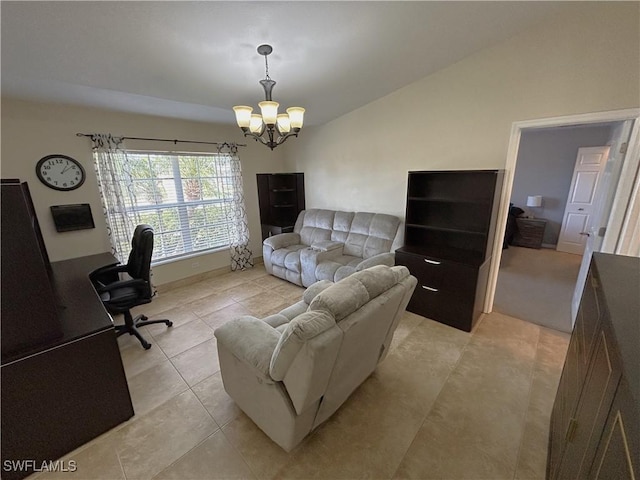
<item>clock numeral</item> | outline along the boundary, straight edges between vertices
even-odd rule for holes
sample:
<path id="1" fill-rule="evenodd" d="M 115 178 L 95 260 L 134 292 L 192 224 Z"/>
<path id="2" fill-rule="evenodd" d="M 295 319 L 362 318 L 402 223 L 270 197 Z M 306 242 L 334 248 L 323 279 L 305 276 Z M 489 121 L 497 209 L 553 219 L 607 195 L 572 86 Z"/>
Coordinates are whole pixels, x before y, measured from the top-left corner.
<path id="1" fill-rule="evenodd" d="M 51 166 L 47 164 L 48 165 L 44 165 L 44 170 L 50 170 L 51 168 Z"/>

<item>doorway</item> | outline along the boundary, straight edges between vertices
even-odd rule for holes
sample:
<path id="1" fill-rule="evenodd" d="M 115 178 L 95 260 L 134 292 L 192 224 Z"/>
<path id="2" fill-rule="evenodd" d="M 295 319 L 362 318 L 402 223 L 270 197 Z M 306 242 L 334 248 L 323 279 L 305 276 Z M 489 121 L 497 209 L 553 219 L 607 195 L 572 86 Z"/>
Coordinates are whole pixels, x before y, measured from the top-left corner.
<path id="1" fill-rule="evenodd" d="M 521 142 L 528 132 L 534 132 L 546 129 L 572 129 L 602 125 L 609 125 L 615 133 L 610 140 L 614 161 L 607 166 L 608 184 L 606 191 L 602 192 L 601 213 L 607 230 L 594 227 L 596 232 L 604 236 L 598 237 L 602 243 L 595 249 L 611 253 L 630 254 L 637 248 L 637 241 L 633 239 L 633 233 L 638 227 L 638 219 L 632 213 L 639 208 L 640 198 L 637 193 L 640 184 L 637 177 L 640 148 L 638 144 L 638 121 L 640 114 L 640 109 L 606 112 L 513 123 L 512 131 L 507 160 L 505 180 L 501 201 L 500 214 L 495 242 L 487 295 L 485 303 L 485 313 L 493 310 L 502 252 L 502 242 L 506 224 L 510 200 L 520 195 L 543 195 L 539 192 L 530 191 L 526 192 L 514 189 L 515 174 Z M 579 300 L 584 281 L 579 274 L 573 290 L 573 297 Z M 581 263 L 580 274 L 587 269 L 593 247 L 585 253 Z M 567 328 L 571 330 L 577 312 L 572 306 Z M 540 174 L 544 178 L 554 178 L 549 172 L 542 168 Z M 575 165 L 575 150 L 572 161 Z M 564 202 L 561 207 L 564 214 Z"/>

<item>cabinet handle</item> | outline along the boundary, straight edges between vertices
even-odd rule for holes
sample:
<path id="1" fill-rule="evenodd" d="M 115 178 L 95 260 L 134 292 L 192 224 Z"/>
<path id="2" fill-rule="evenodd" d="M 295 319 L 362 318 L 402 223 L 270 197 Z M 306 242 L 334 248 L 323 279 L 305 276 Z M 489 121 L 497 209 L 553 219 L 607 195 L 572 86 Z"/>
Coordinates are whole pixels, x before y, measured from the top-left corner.
<path id="1" fill-rule="evenodd" d="M 428 259 L 424 259 L 425 262 L 430 264 L 439 265 L 442 263 L 438 261 L 428 260 L 430 259 Z"/>
<path id="2" fill-rule="evenodd" d="M 423 285 L 422 288 L 426 290 L 434 292 L 438 292 L 438 289 L 426 286 Z"/>

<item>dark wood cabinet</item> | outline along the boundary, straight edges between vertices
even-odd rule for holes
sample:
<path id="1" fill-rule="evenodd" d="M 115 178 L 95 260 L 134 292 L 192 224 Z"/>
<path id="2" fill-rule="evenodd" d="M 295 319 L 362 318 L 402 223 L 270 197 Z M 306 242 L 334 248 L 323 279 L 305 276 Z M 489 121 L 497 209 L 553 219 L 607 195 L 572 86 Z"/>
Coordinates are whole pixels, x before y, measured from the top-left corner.
<path id="1" fill-rule="evenodd" d="M 418 284 L 407 310 L 469 332 L 481 314 L 487 285 L 498 208 L 503 176 L 503 172 L 498 170 L 474 170 L 470 171 L 447 171 L 409 172 L 408 180 L 404 246 L 396 251 L 396 264 L 405 265 L 418 280 Z"/>
<path id="2" fill-rule="evenodd" d="M 515 246 L 519 246 L 538 249 L 541 248 L 545 231 L 547 220 L 543 219 L 521 218 L 517 218 L 516 221 L 517 228 L 512 243 Z"/>
<path id="3" fill-rule="evenodd" d="M 58 307 L 51 284 L 51 267 L 32 202 L 27 183 L 16 180 L 3 180 L 1 187 L 1 254 L 0 258 L 2 275 L 1 290 L 1 350 L 3 362 L 34 345 L 42 344 L 63 335 L 56 311 Z"/>
<path id="4" fill-rule="evenodd" d="M 2 343 L 0 369 L 0 416 L 2 479 L 9 480 L 25 478 L 44 462 L 52 461 L 130 418 L 134 413 L 112 321 L 89 279 L 90 272 L 104 265 L 118 263 L 110 253 L 51 263 L 46 251 L 27 185 L 18 181 L 3 181 L 1 188 L 2 246 L 1 265 L 2 269 L 1 324 Z"/>
<path id="5" fill-rule="evenodd" d="M 263 240 L 271 235 L 293 231 L 294 226 L 299 212 L 305 209 L 304 173 L 268 173 L 266 174 L 257 174 L 258 197 Z"/>
<path id="6" fill-rule="evenodd" d="M 551 418 L 547 475 L 548 479 L 616 479 L 637 478 L 640 466 L 640 411 L 640 370 L 637 359 L 640 336 L 640 322 L 638 316 L 640 308 L 640 258 L 595 253 L 593 257 L 567 354 Z"/>

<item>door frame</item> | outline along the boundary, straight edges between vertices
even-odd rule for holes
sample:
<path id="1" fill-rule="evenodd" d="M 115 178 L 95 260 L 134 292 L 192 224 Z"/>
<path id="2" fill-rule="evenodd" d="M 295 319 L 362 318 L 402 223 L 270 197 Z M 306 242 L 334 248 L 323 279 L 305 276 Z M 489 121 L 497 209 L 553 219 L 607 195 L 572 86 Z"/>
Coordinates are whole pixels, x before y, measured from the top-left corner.
<path id="1" fill-rule="evenodd" d="M 484 313 L 490 313 L 493 307 L 508 213 L 522 131 L 543 128 L 634 120 L 622 168 L 601 251 L 610 253 L 634 255 L 640 246 L 634 234 L 640 231 L 640 220 L 637 214 L 640 210 L 640 176 L 638 169 L 640 162 L 640 108 L 627 109 L 545 118 L 514 122 L 512 125 L 505 167 L 504 183 L 501 196 L 495 237 L 493 241 L 493 254 L 490 267 L 487 292 L 485 298 Z"/>

